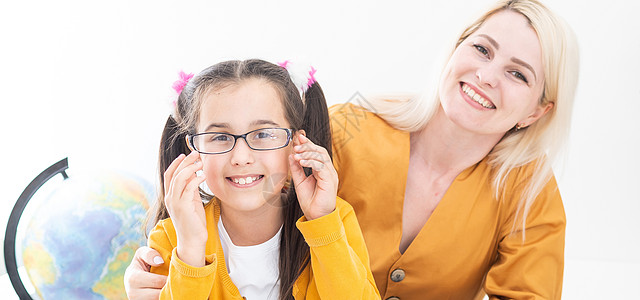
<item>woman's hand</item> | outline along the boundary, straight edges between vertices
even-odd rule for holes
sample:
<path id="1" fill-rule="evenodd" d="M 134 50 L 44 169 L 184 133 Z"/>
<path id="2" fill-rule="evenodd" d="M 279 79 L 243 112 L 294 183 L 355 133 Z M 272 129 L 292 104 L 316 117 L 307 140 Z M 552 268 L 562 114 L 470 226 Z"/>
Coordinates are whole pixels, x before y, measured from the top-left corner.
<path id="1" fill-rule="evenodd" d="M 134 257 L 131 263 L 127 268 L 124 275 L 124 283 L 125 289 L 128 299 L 133 300 L 145 300 L 158 299 L 162 288 L 165 284 L 168 276 L 151 273 L 150 270 L 151 266 L 158 266 L 164 263 L 162 259 L 157 251 L 148 247 L 140 247 L 135 253 Z"/>
<path id="2" fill-rule="evenodd" d="M 200 267 L 205 265 L 205 247 L 208 235 L 206 225 L 206 219 L 203 204 L 199 192 L 198 187 L 205 179 L 204 175 L 197 176 L 196 172 L 202 169 L 202 163 L 199 159 L 199 153 L 194 151 L 186 157 L 182 154 L 174 160 L 164 173 L 164 183 L 165 193 L 164 202 L 177 233 L 177 256 L 186 263 L 195 267 Z"/>
<path id="3" fill-rule="evenodd" d="M 312 220 L 328 214 L 335 210 L 338 184 L 338 176 L 326 149 L 315 144 L 302 134 L 298 134 L 294 139 L 294 155 L 290 155 L 289 160 L 290 168 L 299 203 L 307 220 Z M 307 177 L 304 172 L 303 167 L 307 167 L 312 169 L 312 174 Z"/>

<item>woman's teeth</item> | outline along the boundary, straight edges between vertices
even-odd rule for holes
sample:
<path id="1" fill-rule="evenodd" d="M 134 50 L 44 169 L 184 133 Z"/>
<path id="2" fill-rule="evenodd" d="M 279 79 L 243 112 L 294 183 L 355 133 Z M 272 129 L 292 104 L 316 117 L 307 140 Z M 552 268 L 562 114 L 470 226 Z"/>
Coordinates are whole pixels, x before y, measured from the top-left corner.
<path id="1" fill-rule="evenodd" d="M 250 176 L 248 177 L 243 177 L 237 178 L 239 177 L 231 178 L 231 180 L 235 183 L 241 185 L 250 184 L 255 181 L 256 181 L 262 177 L 260 176 Z"/>
<path id="2" fill-rule="evenodd" d="M 462 88 L 463 92 L 468 95 L 471 99 L 483 106 L 483 107 L 491 109 L 495 109 L 495 106 L 478 94 L 471 88 L 467 85 L 463 83 Z"/>

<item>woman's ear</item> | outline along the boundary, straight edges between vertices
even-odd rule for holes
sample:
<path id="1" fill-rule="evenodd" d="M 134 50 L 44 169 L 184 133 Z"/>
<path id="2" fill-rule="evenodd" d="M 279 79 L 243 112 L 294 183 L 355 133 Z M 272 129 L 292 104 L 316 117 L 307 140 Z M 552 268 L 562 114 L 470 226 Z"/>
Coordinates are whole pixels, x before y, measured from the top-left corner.
<path id="1" fill-rule="evenodd" d="M 523 124 L 522 128 L 523 127 L 526 127 L 534 123 L 543 116 L 551 110 L 554 106 L 554 102 L 549 102 L 545 105 L 541 105 L 537 107 L 533 114 L 532 114 L 523 121 L 518 123 L 519 124 Z"/>

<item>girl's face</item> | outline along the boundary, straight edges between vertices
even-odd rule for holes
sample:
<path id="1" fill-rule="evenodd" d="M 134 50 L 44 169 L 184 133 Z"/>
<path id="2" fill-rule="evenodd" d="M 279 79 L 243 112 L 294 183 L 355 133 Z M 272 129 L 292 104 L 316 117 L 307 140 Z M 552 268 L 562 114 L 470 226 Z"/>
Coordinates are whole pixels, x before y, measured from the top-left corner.
<path id="1" fill-rule="evenodd" d="M 537 34 L 529 24 L 526 18 L 518 13 L 510 11 L 501 11 L 488 18 L 480 28 L 460 44 L 450 59 L 444 71 L 440 86 L 440 99 L 442 107 L 447 117 L 458 126 L 475 133 L 501 136 L 518 123 L 527 126 L 534 122 L 550 109 L 552 105 L 539 106 L 545 80 L 543 70 L 542 53 Z"/>
<path id="2" fill-rule="evenodd" d="M 292 142 L 283 148 L 273 150 L 259 151 L 249 148 L 245 139 L 238 138 L 232 151 L 220 154 L 201 154 L 207 186 L 221 201 L 225 208 L 248 212 L 264 210 L 280 206 L 280 192 L 289 173 L 288 155 L 292 153 Z M 270 128 L 290 128 L 289 124 L 285 117 L 281 98 L 275 89 L 267 81 L 260 79 L 250 79 L 210 91 L 203 100 L 200 117 L 197 127 L 198 133 L 207 132 L 219 132 L 240 135 L 257 129 Z"/>

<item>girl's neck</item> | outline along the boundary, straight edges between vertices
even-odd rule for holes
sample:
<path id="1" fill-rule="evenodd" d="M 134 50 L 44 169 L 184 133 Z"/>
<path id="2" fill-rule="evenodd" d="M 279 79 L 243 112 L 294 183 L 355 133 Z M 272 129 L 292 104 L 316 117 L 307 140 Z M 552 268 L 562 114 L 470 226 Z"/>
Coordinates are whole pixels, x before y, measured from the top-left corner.
<path id="1" fill-rule="evenodd" d="M 228 207 L 221 203 L 221 220 L 233 244 L 237 246 L 251 246 L 261 244 L 267 241 L 277 234 L 283 223 L 282 208 L 277 206 L 266 204 L 259 210 L 247 212 L 248 211 L 239 211 Z"/>
<path id="2" fill-rule="evenodd" d="M 502 136 L 491 136 L 483 135 L 465 130 L 461 128 L 446 117 L 441 106 L 433 117 L 424 128 L 419 131 L 411 133 L 411 156 L 417 159 L 416 162 L 423 163 L 425 168 L 437 176 L 456 175 L 485 158 L 488 154 L 499 141 Z"/>

